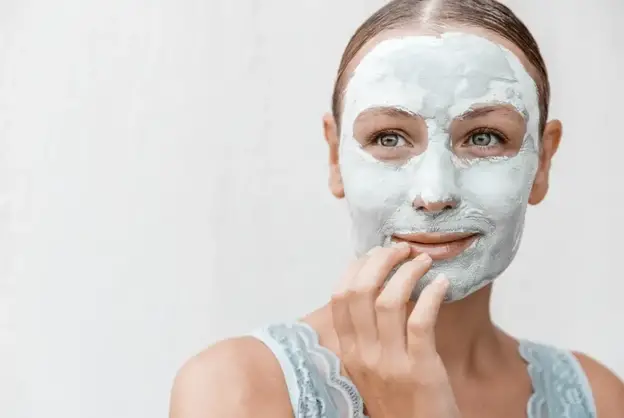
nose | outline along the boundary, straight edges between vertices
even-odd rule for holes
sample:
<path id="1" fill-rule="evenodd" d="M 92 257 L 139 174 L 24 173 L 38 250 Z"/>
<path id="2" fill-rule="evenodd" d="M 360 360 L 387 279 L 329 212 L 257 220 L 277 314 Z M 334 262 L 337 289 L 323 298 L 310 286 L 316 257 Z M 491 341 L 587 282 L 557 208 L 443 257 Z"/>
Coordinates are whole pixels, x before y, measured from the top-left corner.
<path id="1" fill-rule="evenodd" d="M 428 213 L 432 214 L 436 214 L 450 210 L 455 209 L 458 205 L 457 199 L 450 199 L 440 200 L 428 202 L 419 197 L 413 201 L 412 206 L 416 211 Z"/>

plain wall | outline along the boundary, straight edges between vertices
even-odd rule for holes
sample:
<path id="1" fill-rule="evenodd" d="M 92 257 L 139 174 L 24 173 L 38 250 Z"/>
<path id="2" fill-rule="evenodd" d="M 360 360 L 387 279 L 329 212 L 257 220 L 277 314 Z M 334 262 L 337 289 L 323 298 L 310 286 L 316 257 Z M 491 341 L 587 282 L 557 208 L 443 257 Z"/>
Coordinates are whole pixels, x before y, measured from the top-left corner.
<path id="1" fill-rule="evenodd" d="M 0 5 L 0 350 L 0 415 L 4 417 L 93 418 L 167 417 L 171 381 L 185 359 L 220 338 L 245 332 L 268 321 L 294 319 L 324 303 L 350 257 L 349 222 L 344 203 L 332 199 L 327 188 L 327 153 L 321 130 L 321 115 L 328 110 L 333 79 L 342 50 L 354 29 L 384 1 L 286 0 L 110 0 L 106 1 L 62 0 L 4 0 Z M 624 2 L 614 0 L 554 0 L 519 0 L 508 2 L 535 32 L 549 66 L 553 88 L 552 117 L 562 118 L 566 135 L 553 166 L 551 192 L 544 203 L 529 210 L 526 231 L 518 257 L 496 286 L 493 307 L 495 319 L 513 334 L 588 352 L 624 377 L 624 281 L 620 268 L 624 223 L 619 221 L 624 195 L 622 180 L 621 98 L 624 94 L 624 29 L 616 19 L 624 14 Z"/>

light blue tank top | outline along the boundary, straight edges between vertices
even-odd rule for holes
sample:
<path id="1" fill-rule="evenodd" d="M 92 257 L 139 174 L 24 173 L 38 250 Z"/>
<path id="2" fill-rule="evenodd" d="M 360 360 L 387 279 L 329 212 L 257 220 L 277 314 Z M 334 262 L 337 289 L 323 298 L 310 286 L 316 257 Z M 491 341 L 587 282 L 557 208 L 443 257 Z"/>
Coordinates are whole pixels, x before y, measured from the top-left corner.
<path id="1" fill-rule="evenodd" d="M 273 324 L 256 330 L 251 335 L 260 340 L 271 350 L 282 368 L 289 394 L 295 418 L 365 418 L 362 399 L 353 383 L 340 373 L 340 361 L 334 353 L 319 344 L 318 333 L 305 323 L 291 323 Z M 587 378 L 575 356 L 570 352 L 521 339 L 518 352 L 526 362 L 533 387 L 533 393 L 527 405 L 527 418 L 596 418 L 596 412 L 593 398 Z"/>

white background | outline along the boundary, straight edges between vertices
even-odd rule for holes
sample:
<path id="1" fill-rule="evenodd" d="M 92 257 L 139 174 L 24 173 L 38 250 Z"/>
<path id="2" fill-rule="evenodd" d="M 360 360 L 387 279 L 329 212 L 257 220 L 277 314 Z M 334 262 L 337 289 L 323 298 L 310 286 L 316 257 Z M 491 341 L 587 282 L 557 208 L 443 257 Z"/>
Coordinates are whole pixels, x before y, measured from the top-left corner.
<path id="1" fill-rule="evenodd" d="M 94 418 L 167 417 L 171 379 L 184 360 L 219 338 L 242 333 L 268 321 L 293 319 L 324 303 L 350 255 L 349 224 L 343 202 L 333 201 L 326 187 L 326 148 L 322 139 L 321 116 L 329 107 L 331 88 L 340 55 L 352 31 L 384 1 L 342 0 L 106 0 L 1 0 L 0 9 L 0 409 L 1 417 Z M 553 87 L 552 116 L 563 119 L 566 134 L 554 165 L 551 191 L 545 203 L 529 210 L 525 239 L 517 259 L 497 285 L 493 307 L 497 321 L 512 333 L 588 352 L 624 376 L 624 279 L 622 269 L 624 139 L 621 134 L 624 58 L 624 3 L 616 0 L 536 0 L 508 1 L 531 28 L 541 45 L 550 70 Z"/>

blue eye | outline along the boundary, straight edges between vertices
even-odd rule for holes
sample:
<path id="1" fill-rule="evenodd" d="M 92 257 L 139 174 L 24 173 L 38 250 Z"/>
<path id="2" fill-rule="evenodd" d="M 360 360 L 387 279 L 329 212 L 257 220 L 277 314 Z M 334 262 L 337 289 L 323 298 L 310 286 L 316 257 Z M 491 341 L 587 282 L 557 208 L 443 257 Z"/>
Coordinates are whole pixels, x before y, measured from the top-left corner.
<path id="1" fill-rule="evenodd" d="M 475 133 L 470 136 L 469 140 L 469 144 L 472 145 L 482 147 L 487 147 L 491 146 L 498 145 L 504 142 L 498 134 L 491 132 L 478 132 L 480 133 Z"/>
<path id="2" fill-rule="evenodd" d="M 397 147 L 405 145 L 406 141 L 402 136 L 395 133 L 385 133 L 377 136 L 374 142 L 378 145 L 389 148 Z"/>

